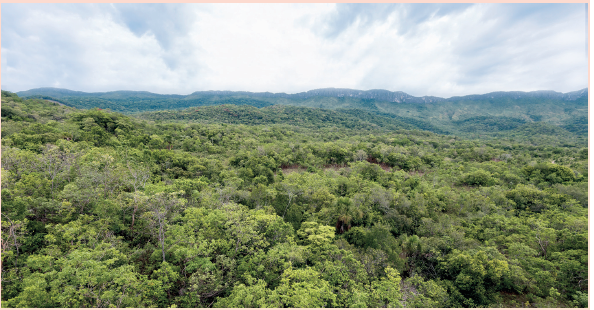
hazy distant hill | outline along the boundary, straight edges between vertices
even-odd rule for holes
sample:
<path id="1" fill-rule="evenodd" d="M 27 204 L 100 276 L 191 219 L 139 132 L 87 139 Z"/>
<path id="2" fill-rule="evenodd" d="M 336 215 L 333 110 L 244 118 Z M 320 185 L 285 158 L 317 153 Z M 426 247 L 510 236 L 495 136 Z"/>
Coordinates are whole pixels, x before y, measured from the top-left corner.
<path id="1" fill-rule="evenodd" d="M 49 96 L 56 98 L 71 97 L 89 97 L 109 99 L 117 99 L 133 97 L 135 98 L 184 99 L 191 99 L 216 96 L 221 97 L 244 97 L 267 98 L 306 99 L 314 97 L 324 97 L 347 98 L 370 99 L 379 101 L 421 103 L 434 102 L 476 100 L 499 98 L 511 98 L 515 99 L 528 98 L 548 98 L 566 100 L 575 100 L 588 95 L 586 88 L 578 91 L 563 93 L 552 91 L 543 91 L 521 92 L 517 91 L 505 92 L 494 92 L 481 95 L 477 95 L 457 96 L 449 98 L 443 98 L 431 96 L 415 97 L 400 91 L 394 92 L 386 90 L 378 89 L 364 91 L 360 90 L 337 88 L 331 88 L 317 89 L 294 94 L 262 92 L 230 91 L 198 91 L 188 95 L 167 95 L 151 93 L 146 91 L 123 91 L 101 92 L 89 93 L 57 88 L 37 88 L 26 91 L 16 92 L 21 97 L 26 97 L 38 95 Z"/>
<path id="2" fill-rule="evenodd" d="M 26 91 L 18 92 L 19 97 L 46 96 L 52 97 L 57 99 L 73 97 L 88 97 L 108 99 L 138 98 L 153 98 L 151 99 L 160 98 L 183 98 L 186 96 L 180 95 L 167 95 L 157 94 L 145 91 L 124 91 L 98 92 L 90 93 L 58 88 L 37 88 Z"/>
<path id="3" fill-rule="evenodd" d="M 294 94 L 262 92 L 220 91 L 198 91 L 188 95 L 164 95 L 141 91 L 121 91 L 89 93 L 53 88 L 39 88 L 16 93 L 21 97 L 51 99 L 73 107 L 86 109 L 93 108 L 109 109 L 125 113 L 133 113 L 164 110 L 179 110 L 194 107 L 228 104 L 240 106 L 245 105 L 261 108 L 276 105 L 284 105 L 335 110 L 340 109 L 345 111 L 354 109 L 367 111 L 379 116 L 391 118 L 424 130 L 475 137 L 486 135 L 495 135 L 537 122 L 550 124 L 577 135 L 586 137 L 587 130 L 588 89 L 565 93 L 550 91 L 516 92 L 495 92 L 479 95 L 473 95 L 444 98 L 429 96 L 415 97 L 403 92 L 393 92 L 385 90 L 359 90 L 335 88 L 318 89 Z"/>

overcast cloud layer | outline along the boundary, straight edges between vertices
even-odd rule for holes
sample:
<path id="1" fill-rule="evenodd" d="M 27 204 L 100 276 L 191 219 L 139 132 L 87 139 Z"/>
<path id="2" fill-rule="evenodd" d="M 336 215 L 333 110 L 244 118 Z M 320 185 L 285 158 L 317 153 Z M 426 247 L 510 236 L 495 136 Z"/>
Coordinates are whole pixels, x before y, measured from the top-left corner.
<path id="1" fill-rule="evenodd" d="M 585 4 L 251 4 L 1 4 L 1 68 L 2 90 L 18 91 L 41 87 L 56 87 L 82 91 L 142 90 L 159 93 L 187 94 L 203 90 L 265 91 L 293 93 L 327 87 L 403 91 L 415 96 L 431 95 L 445 97 L 501 91 L 552 90 L 566 92 L 587 87 L 586 16 Z"/>

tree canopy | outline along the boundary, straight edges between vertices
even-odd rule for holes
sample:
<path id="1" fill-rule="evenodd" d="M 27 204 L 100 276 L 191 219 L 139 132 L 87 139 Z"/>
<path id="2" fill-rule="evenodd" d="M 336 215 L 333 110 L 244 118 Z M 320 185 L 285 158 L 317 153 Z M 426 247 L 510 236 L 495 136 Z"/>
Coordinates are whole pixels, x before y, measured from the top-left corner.
<path id="1" fill-rule="evenodd" d="M 516 119 L 486 124 L 495 135 L 503 130 L 524 130 L 524 137 L 493 139 L 469 139 L 422 130 L 421 125 L 360 111 L 341 111 L 283 106 L 254 107 L 229 105 L 130 116 L 102 109 L 81 110 L 42 99 L 23 99 L 12 93 L 2 91 L 2 306 L 7 307 L 478 307 L 587 307 L 588 282 L 587 147 L 569 136 L 546 136 L 546 130 L 535 140 L 525 123 Z M 470 121 L 457 124 L 472 127 Z"/>

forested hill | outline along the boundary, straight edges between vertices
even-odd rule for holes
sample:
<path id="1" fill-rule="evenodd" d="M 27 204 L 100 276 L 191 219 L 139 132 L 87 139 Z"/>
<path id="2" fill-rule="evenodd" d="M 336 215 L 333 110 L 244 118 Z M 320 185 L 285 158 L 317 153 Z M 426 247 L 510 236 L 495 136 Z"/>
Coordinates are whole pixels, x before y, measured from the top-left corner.
<path id="1" fill-rule="evenodd" d="M 256 108 L 251 106 L 221 105 L 189 108 L 181 111 L 177 110 L 170 110 L 138 113 L 133 115 L 139 118 L 151 121 L 189 123 L 268 125 L 281 124 L 313 129 L 330 128 L 345 130 L 350 132 L 375 130 L 386 131 L 403 129 L 429 131 L 440 134 L 453 134 L 485 140 L 502 139 L 509 141 L 515 141 L 528 142 L 535 145 L 576 145 L 587 146 L 587 118 L 584 125 L 576 125 L 574 129 L 579 130 L 582 134 L 571 132 L 559 126 L 544 122 L 528 122 L 523 119 L 500 117 L 476 117 L 460 121 L 452 122 L 451 127 L 436 126 L 429 122 L 421 119 L 403 117 L 389 113 L 373 112 L 357 109 L 340 109 L 334 110 L 278 105 L 261 108 Z"/>
<path id="2" fill-rule="evenodd" d="M 140 113 L 134 115 L 142 119 L 157 121 L 168 121 L 206 123 L 215 123 L 261 125 L 283 124 L 305 128 L 324 128 L 331 127 L 349 130 L 382 130 L 386 131 L 402 129 L 415 130 L 427 130 L 437 133 L 448 134 L 424 121 L 392 115 L 383 116 L 360 109 L 346 109 L 332 110 L 280 105 L 258 108 L 247 105 L 240 106 L 227 104 L 225 105 L 197 107 L 181 110 L 170 110 Z"/>
<path id="3" fill-rule="evenodd" d="M 380 116 L 377 120 L 382 121 L 380 117 L 393 118 L 398 126 L 403 122 L 424 130 L 453 134 L 470 138 L 517 136 L 514 130 L 521 130 L 521 126 L 530 127 L 532 123 L 540 122 L 559 127 L 562 133 L 581 143 L 586 143 L 587 135 L 587 110 L 588 106 L 586 89 L 565 94 L 551 91 L 523 92 L 498 92 L 481 95 L 472 95 L 445 99 L 436 97 L 414 97 L 402 92 L 392 92 L 384 90 L 361 91 L 346 89 L 321 89 L 295 94 L 253 93 L 247 92 L 213 91 L 196 92 L 187 96 L 177 95 L 162 95 L 146 92 L 121 91 L 98 93 L 88 93 L 52 88 L 41 88 L 17 93 L 28 98 L 42 98 L 57 101 L 69 106 L 85 109 L 98 108 L 127 113 L 135 113 L 162 110 L 176 110 L 215 105 L 245 105 L 261 108 L 276 105 L 284 105 L 345 111 L 349 109 L 362 110 Z"/>
<path id="4" fill-rule="evenodd" d="M 467 139 L 408 128 L 416 124 L 360 110 L 330 110 L 284 106 L 256 107 L 227 105 L 168 112 L 148 112 L 141 117 L 97 109 L 82 110 L 41 99 L 24 99 L 2 90 L 1 225 L 1 300 L 3 308 L 157 307 L 161 308 L 258 307 L 291 308 L 536 307 L 557 308 L 588 307 L 588 149 L 551 123 L 514 120 L 490 123 L 480 118 L 458 125 L 470 128 L 481 122 L 498 130 L 519 125 L 510 131 L 525 135 L 554 135 L 538 144 L 526 139 Z"/>

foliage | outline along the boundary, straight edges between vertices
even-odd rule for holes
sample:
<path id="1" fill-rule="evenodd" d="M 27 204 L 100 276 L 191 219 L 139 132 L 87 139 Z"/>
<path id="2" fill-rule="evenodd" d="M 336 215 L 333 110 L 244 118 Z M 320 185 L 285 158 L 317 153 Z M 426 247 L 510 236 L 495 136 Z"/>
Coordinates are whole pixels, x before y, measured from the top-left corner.
<path id="1" fill-rule="evenodd" d="M 390 108 L 371 99 L 331 99 L 347 108 L 360 103 L 367 110 L 328 110 L 303 107 L 322 102 L 320 98 L 300 100 L 302 107 L 273 105 L 269 99 L 235 98 L 234 104 L 149 113 L 133 116 L 100 109 L 80 110 L 59 104 L 87 100 L 79 94 L 55 92 L 59 103 L 38 99 L 23 99 L 12 93 L 2 91 L 2 304 L 6 307 L 408 307 L 540 307 L 587 307 L 588 274 L 587 147 L 575 138 L 575 133 L 543 121 L 537 123 L 511 114 L 501 115 L 492 123 L 476 115 L 450 116 L 459 126 L 489 132 L 489 136 L 509 138 L 468 140 L 417 129 L 453 129 L 443 122 L 415 120 L 412 102 Z M 86 104 L 102 101 L 126 103 L 130 93 L 96 93 Z M 181 97 L 136 93 L 145 102 L 178 102 Z M 525 99 L 520 107 L 537 121 L 536 101 Z M 381 111 L 412 110 L 405 118 Z M 582 102 L 565 103 L 573 116 Z M 196 97 L 211 105 L 223 99 Z M 424 113 L 442 109 L 428 102 Z M 519 102 L 504 100 L 507 108 Z M 486 107 L 494 110 L 496 99 Z M 460 99 L 461 107 L 472 104 Z M 445 107 L 457 106 L 448 100 Z M 507 139 L 523 132 L 524 136 Z"/>

